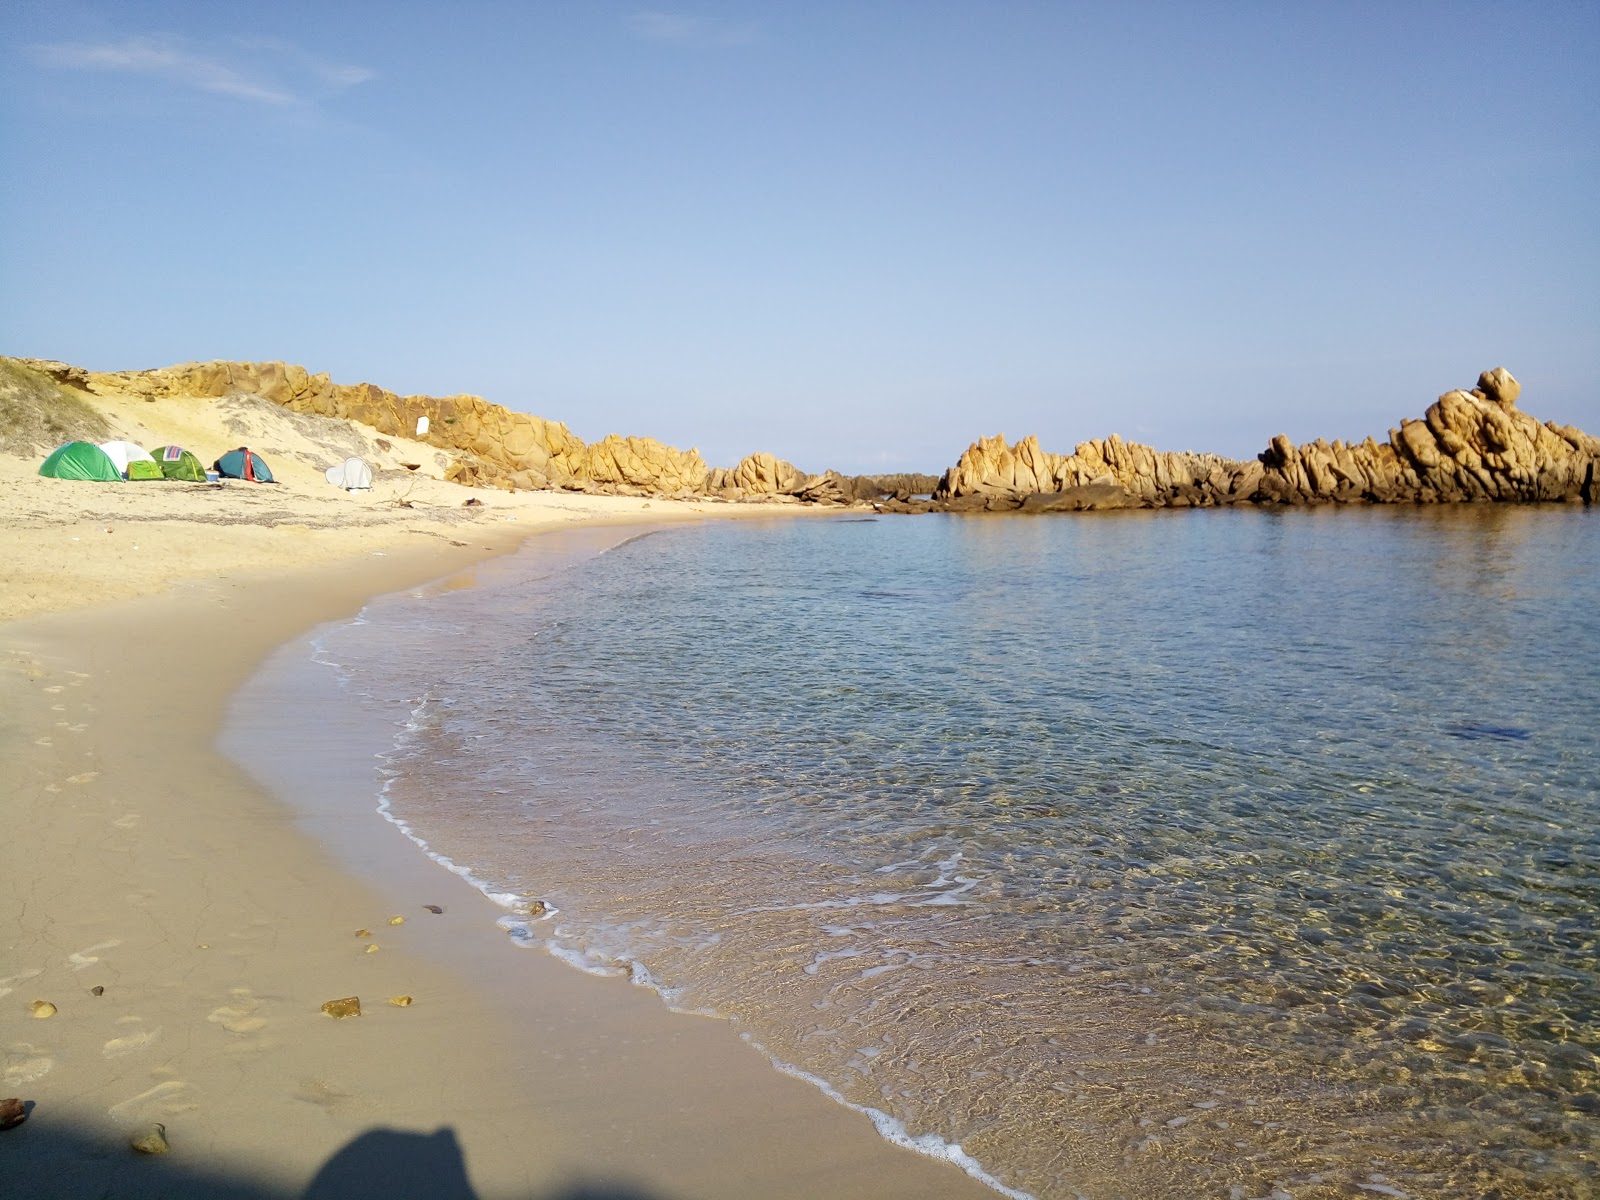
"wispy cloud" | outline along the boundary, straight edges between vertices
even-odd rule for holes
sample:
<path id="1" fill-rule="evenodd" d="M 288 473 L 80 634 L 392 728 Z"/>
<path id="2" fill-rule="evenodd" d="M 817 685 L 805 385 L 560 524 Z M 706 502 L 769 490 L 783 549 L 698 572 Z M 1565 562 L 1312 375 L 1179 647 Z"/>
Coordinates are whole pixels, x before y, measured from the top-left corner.
<path id="1" fill-rule="evenodd" d="M 644 40 L 687 48 L 723 48 L 749 44 L 759 40 L 754 26 L 737 25 L 711 18 L 657 10 L 646 10 L 633 13 L 627 19 L 628 30 L 635 36 Z"/>
<path id="2" fill-rule="evenodd" d="M 376 77 L 374 72 L 362 67 L 329 62 L 290 44 L 272 39 L 234 39 L 217 47 L 202 47 L 177 36 L 132 36 L 111 42 L 61 42 L 33 47 L 40 62 L 56 68 L 116 72 L 161 78 L 195 90 L 255 103 L 284 107 L 308 104 Z"/>

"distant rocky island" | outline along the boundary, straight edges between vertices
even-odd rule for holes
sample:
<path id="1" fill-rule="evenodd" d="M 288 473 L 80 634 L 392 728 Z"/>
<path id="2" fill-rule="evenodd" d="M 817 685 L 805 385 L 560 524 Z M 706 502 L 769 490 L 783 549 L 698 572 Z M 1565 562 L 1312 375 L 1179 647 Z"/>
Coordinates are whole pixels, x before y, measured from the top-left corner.
<path id="1" fill-rule="evenodd" d="M 451 454 L 447 477 L 463 484 L 519 490 L 552 488 L 627 495 L 840 505 L 870 503 L 882 511 L 1045 512 L 1236 505 L 1413 504 L 1494 501 L 1595 502 L 1600 496 L 1600 440 L 1570 426 L 1539 421 L 1516 408 L 1521 386 L 1503 367 L 1483 372 L 1475 389 L 1446 392 L 1418 419 L 1404 419 L 1384 443 L 1317 440 L 1298 447 L 1279 434 L 1255 460 L 1240 461 L 1207 454 L 1164 452 L 1112 436 L 1079 444 L 1070 455 L 1047 453 L 1032 436 L 1009 446 L 1002 435 L 978 440 L 942 475 L 847 476 L 834 471 L 810 475 L 769 453 L 752 453 L 731 468 L 710 468 L 699 455 L 651 439 L 615 435 L 587 444 L 558 422 L 506 409 L 476 396 L 401 396 L 371 384 L 335 385 L 329 376 L 284 363 L 206 362 L 142 371 L 99 373 L 51 360 L 12 359 L 71 388 L 101 395 L 221 397 L 250 394 L 302 413 L 360 422 L 387 436 L 416 438 Z"/>

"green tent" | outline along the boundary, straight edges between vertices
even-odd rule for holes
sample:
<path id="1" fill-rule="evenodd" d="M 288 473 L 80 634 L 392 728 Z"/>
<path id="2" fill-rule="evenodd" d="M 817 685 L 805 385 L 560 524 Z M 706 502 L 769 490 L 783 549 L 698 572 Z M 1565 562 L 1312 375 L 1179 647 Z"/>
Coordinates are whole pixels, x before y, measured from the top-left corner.
<path id="1" fill-rule="evenodd" d="M 50 454 L 39 469 L 39 474 L 48 477 L 100 481 L 120 481 L 121 475 L 115 463 L 99 446 L 88 442 L 76 441 L 62 445 Z"/>
<path id="2" fill-rule="evenodd" d="M 131 481 L 138 480 L 163 480 L 165 477 L 160 466 L 153 461 L 146 459 L 135 459 L 130 461 L 124 478 Z"/>
<path id="3" fill-rule="evenodd" d="M 206 481 L 206 473 L 199 459 L 191 452 L 177 445 L 168 445 L 157 448 L 151 452 L 165 478 L 201 482 Z"/>

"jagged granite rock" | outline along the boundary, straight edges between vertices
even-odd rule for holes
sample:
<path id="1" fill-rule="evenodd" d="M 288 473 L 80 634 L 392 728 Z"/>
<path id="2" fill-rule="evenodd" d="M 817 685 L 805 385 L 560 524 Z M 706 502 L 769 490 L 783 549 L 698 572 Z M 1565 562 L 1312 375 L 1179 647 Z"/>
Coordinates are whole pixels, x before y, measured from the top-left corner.
<path id="1" fill-rule="evenodd" d="M 805 487 L 808 476 L 792 464 L 766 452 L 757 452 L 747 456 L 734 468 L 721 468 L 711 471 L 706 482 L 707 489 L 714 493 L 736 489 L 742 497 L 752 497 L 796 494 Z"/>
<path id="2" fill-rule="evenodd" d="M 55 360 L 46 360 L 30 358 L 19 358 L 11 360 L 49 377 L 62 384 L 82 390 L 88 390 L 89 374 L 85 369 Z"/>
<path id="3" fill-rule="evenodd" d="M 1356 445 L 1319 440 L 1297 447 L 1280 434 L 1260 457 L 1265 472 L 1254 498 L 1287 503 L 1349 502 L 1457 502 L 1481 500 L 1536 501 L 1595 500 L 1600 441 L 1577 428 L 1541 422 L 1516 408 L 1521 386 L 1503 367 L 1482 373 L 1475 390 L 1453 390 L 1439 397 L 1420 420 L 1406 418 L 1383 445 L 1370 438 Z"/>
<path id="4" fill-rule="evenodd" d="M 1137 443 L 1124 443 L 1115 433 L 1107 439 L 1082 442 L 1070 456 L 1044 452 L 1032 435 L 1010 446 L 1001 435 L 976 441 L 941 479 L 933 498 L 947 506 L 966 497 L 1014 497 L 1020 506 L 1026 496 L 1060 494 L 1084 488 L 1119 489 L 1126 495 L 1119 507 L 1185 506 L 1219 502 L 1218 495 L 1227 495 L 1235 479 L 1248 471 L 1248 464 L 1206 454 L 1162 452 Z"/>
<path id="5" fill-rule="evenodd" d="M 706 485 L 709 469 L 696 450 L 681 451 L 650 438 L 624 437 L 613 434 L 585 448 L 572 458 L 569 470 L 573 476 L 601 485 L 617 485 L 640 489 L 642 494 L 668 494 L 686 490 L 698 494 Z"/>
<path id="6" fill-rule="evenodd" d="M 1571 427 L 1539 422 L 1516 408 L 1521 386 L 1503 367 L 1483 372 L 1474 391 L 1449 391 L 1428 408 L 1422 420 L 1403 420 L 1382 445 L 1370 438 L 1356 445 L 1320 439 L 1299 447 L 1278 434 L 1253 463 L 1207 455 L 1162 452 L 1115 437 L 1080 444 L 1071 456 L 1045 453 L 1033 436 L 1009 446 L 1003 436 L 979 439 L 946 474 L 933 495 L 939 506 L 951 511 L 1002 511 L 1017 508 L 1040 512 L 1116 506 L 1185 507 L 1244 503 L 1421 503 L 1484 500 L 1556 501 L 1600 499 L 1600 440 Z"/>

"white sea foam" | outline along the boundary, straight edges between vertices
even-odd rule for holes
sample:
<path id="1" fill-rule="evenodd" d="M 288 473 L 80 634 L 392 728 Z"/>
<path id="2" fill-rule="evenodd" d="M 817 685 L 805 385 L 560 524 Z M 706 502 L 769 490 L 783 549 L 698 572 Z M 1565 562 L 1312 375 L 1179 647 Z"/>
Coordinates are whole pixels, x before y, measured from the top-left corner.
<path id="1" fill-rule="evenodd" d="M 893 1144 L 957 1166 L 974 1179 L 1011 1200 L 1038 1200 L 1032 1194 L 1009 1186 L 988 1172 L 978 1160 L 964 1151 L 960 1145 L 946 1141 L 934 1134 L 913 1135 L 903 1123 L 889 1114 L 870 1106 L 857 1104 L 847 1099 L 827 1081 L 776 1057 L 748 1033 L 742 1033 L 741 1038 L 765 1056 L 779 1071 L 811 1084 L 835 1102 L 869 1117 L 880 1135 Z"/>

